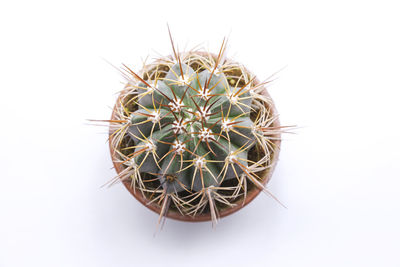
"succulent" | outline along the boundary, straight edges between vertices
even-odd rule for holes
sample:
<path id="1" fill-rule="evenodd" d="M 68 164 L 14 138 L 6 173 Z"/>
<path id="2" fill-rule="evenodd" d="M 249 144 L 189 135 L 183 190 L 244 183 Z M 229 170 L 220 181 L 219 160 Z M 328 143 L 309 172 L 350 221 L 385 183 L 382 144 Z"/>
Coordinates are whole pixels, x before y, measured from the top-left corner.
<path id="1" fill-rule="evenodd" d="M 168 210 L 173 210 L 185 217 L 194 217 L 206 214 L 215 224 L 221 210 L 243 204 L 250 190 L 261 190 L 269 194 L 264 185 L 276 161 L 278 146 L 282 130 L 277 119 L 272 102 L 265 90 L 264 86 L 268 81 L 260 83 L 242 65 L 225 59 L 225 39 L 217 56 L 203 51 L 191 51 L 177 54 L 171 37 L 173 56 L 158 58 L 153 63 L 145 65 L 138 74 L 125 65 L 123 71 L 127 83 L 120 95 L 114 109 L 110 130 L 110 145 L 114 162 L 119 174 L 115 181 L 121 180 L 128 184 L 134 192 L 138 192 L 148 205 L 159 206 L 160 219 L 168 214 Z"/>

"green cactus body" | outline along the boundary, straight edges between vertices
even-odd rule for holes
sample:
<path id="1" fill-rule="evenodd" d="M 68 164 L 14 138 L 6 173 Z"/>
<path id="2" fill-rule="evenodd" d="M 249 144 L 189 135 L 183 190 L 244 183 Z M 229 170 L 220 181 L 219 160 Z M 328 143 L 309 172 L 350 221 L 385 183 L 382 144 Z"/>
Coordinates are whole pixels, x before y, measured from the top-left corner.
<path id="1" fill-rule="evenodd" d="M 237 178 L 247 166 L 247 152 L 254 144 L 253 130 L 250 118 L 250 108 L 251 96 L 241 88 L 234 88 L 228 84 L 226 77 L 223 73 L 212 74 L 207 69 L 197 73 L 191 68 L 185 64 L 175 64 L 163 79 L 154 81 L 140 82 L 139 87 L 138 103 L 139 109 L 132 113 L 128 133 L 137 145 L 133 153 L 135 161 L 139 168 L 140 172 L 156 173 L 167 192 L 180 192 L 184 190 L 198 192 L 211 186 L 217 187 L 222 181 Z"/>

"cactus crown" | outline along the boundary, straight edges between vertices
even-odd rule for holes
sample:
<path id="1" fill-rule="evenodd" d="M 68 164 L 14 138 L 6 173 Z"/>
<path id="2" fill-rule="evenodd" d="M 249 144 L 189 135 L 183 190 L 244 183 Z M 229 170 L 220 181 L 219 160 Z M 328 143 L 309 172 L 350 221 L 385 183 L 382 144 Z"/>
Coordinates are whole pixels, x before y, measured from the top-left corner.
<path id="1" fill-rule="evenodd" d="M 270 99 L 263 94 L 264 83 L 255 83 L 255 79 L 241 65 L 224 60 L 225 42 L 217 57 L 204 52 L 174 53 L 174 57 L 159 58 L 153 64 L 145 65 L 141 73 L 137 74 L 125 66 L 128 80 L 128 84 L 119 97 L 111 123 L 111 145 L 115 152 L 114 159 L 125 169 L 118 175 L 121 180 L 130 179 L 133 187 L 140 190 L 150 203 L 158 203 L 162 207 L 160 216 L 164 216 L 169 208 L 177 209 L 182 215 L 194 215 L 210 211 L 212 219 L 216 220 L 220 208 L 236 205 L 234 201 L 240 196 L 246 197 L 247 192 L 251 186 L 247 186 L 247 181 L 266 192 L 260 176 L 274 164 L 273 155 L 276 148 L 274 139 L 279 139 L 280 129 L 272 127 L 276 119 L 272 112 Z"/>
<path id="2" fill-rule="evenodd" d="M 140 172 L 153 173 L 157 175 L 167 193 L 178 192 L 186 190 L 198 192 L 211 186 L 217 187 L 225 180 L 234 179 L 244 171 L 242 167 L 247 167 L 247 155 L 249 148 L 254 145 L 252 121 L 250 119 L 250 107 L 251 97 L 246 87 L 236 88 L 229 85 L 224 73 L 218 73 L 214 70 L 203 70 L 197 73 L 189 66 L 183 63 L 172 66 L 164 78 L 145 81 L 138 84 L 137 89 L 138 93 L 137 100 L 138 109 L 130 114 L 130 124 L 128 133 L 135 144 L 135 149 L 132 156 Z M 245 160 L 239 163 L 240 158 Z"/>

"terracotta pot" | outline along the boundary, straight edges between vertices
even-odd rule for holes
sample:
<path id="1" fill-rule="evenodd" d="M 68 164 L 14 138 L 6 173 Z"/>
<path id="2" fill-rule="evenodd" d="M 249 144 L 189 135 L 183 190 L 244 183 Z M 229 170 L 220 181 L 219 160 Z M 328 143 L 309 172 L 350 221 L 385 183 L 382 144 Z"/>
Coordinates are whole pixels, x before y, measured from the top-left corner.
<path id="1" fill-rule="evenodd" d="M 244 203 L 242 197 L 237 201 L 237 205 L 233 207 L 226 207 L 222 209 L 219 209 L 219 214 L 221 218 L 231 214 L 239 210 L 251 202 L 261 191 L 261 190 L 254 186 L 247 192 L 247 196 Z M 169 210 L 165 217 L 177 220 L 184 221 L 195 222 L 210 221 L 211 217 L 210 213 L 203 214 L 199 214 L 195 216 L 183 215 L 177 211 Z M 131 185 L 130 181 L 124 181 L 123 183 L 127 190 L 140 202 L 145 206 L 151 210 L 159 214 L 161 210 L 161 206 L 160 206 L 155 203 L 147 204 L 150 201 L 142 195 L 139 190 L 134 191 Z M 278 159 L 281 141 L 280 140 L 281 134 L 276 134 L 277 140 L 273 140 L 274 145 L 275 143 L 276 149 L 272 156 L 272 161 L 271 168 L 266 172 L 264 174 L 261 178 L 262 178 L 262 184 L 266 185 L 270 180 L 274 170 L 276 164 Z M 275 106 L 268 92 L 264 86 L 263 94 L 271 99 L 271 106 L 269 106 L 272 113 L 271 115 L 275 116 L 277 113 Z M 123 166 L 121 164 L 117 164 L 116 159 L 112 157 L 113 164 L 115 169 L 118 174 L 123 170 Z M 273 122 L 272 127 L 279 127 L 280 125 L 279 119 L 277 119 Z M 109 139 L 109 148 L 112 155 L 116 155 L 115 154 L 111 146 L 111 139 Z M 115 113 L 116 105 L 115 105 L 112 113 L 111 120 L 115 120 Z M 259 80 L 255 79 L 254 82 L 255 85 L 259 84 Z M 215 59 L 215 55 L 211 54 Z M 200 52 L 201 55 L 205 53 Z M 247 69 L 244 70 L 249 73 Z"/>

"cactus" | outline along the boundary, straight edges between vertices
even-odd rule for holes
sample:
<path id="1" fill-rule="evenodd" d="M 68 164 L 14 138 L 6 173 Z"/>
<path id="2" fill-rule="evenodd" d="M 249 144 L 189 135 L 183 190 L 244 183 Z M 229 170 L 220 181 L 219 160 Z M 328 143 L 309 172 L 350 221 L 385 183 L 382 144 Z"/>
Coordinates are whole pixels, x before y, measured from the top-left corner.
<path id="1" fill-rule="evenodd" d="M 256 188 L 270 194 L 263 184 L 262 176 L 275 164 L 274 157 L 282 128 L 275 125 L 277 117 L 273 112 L 270 98 L 263 94 L 265 82 L 259 84 L 255 78 L 239 64 L 231 62 L 225 59 L 226 42 L 224 41 L 217 56 L 205 52 L 191 51 L 184 53 L 177 53 L 171 38 L 174 55 L 157 59 L 154 63 L 145 65 L 141 73 L 136 73 L 124 65 L 124 74 L 128 83 L 119 96 L 111 122 L 110 141 L 114 159 L 122 169 L 116 180 L 130 181 L 133 188 L 140 191 L 150 204 L 155 203 L 160 206 L 160 219 L 167 215 L 168 209 L 174 209 L 186 216 L 194 216 L 209 212 L 213 223 L 217 221 L 221 209 L 238 205 L 237 199 L 245 199 L 250 188 Z"/>

